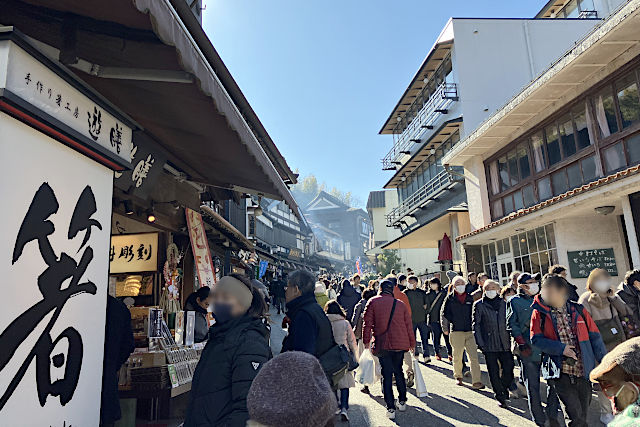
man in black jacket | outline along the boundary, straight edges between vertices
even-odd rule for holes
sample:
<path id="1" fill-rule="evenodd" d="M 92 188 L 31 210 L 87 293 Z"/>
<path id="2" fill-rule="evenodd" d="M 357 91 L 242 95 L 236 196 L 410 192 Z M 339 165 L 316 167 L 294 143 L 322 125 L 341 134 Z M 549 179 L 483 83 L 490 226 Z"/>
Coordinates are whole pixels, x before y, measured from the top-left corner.
<path id="1" fill-rule="evenodd" d="M 287 315 L 290 319 L 289 331 L 283 342 L 282 351 L 302 351 L 319 357 L 332 347 L 334 343 L 332 328 L 330 321 L 315 299 L 315 280 L 311 273 L 301 270 L 297 270 L 288 275 L 288 284 L 286 289 Z"/>

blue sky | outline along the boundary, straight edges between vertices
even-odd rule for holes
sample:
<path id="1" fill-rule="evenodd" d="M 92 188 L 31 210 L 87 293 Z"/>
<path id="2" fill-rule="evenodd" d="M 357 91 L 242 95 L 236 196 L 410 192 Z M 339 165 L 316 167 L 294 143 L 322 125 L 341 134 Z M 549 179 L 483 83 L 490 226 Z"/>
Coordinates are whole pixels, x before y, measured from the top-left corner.
<path id="1" fill-rule="evenodd" d="M 370 191 L 380 190 L 393 173 L 381 170 L 380 160 L 392 146 L 391 137 L 378 132 L 436 39 L 449 17 L 532 17 L 547 0 L 395 0 L 205 0 L 203 26 L 212 42 L 292 169 L 298 169 L 302 177 L 311 173 L 330 188 L 334 186 L 344 191 L 351 191 L 365 203 Z"/>

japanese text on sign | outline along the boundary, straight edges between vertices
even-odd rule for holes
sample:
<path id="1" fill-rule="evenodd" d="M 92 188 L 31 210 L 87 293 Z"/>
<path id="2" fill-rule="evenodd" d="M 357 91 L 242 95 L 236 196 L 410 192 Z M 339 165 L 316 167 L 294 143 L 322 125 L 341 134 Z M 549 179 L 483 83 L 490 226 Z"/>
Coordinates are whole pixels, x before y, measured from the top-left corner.
<path id="1" fill-rule="evenodd" d="M 215 273 L 210 253 L 206 234 L 201 214 L 186 207 L 186 213 L 187 221 L 192 248 L 200 285 L 212 287 L 215 283 Z"/>
<path id="2" fill-rule="evenodd" d="M 110 263 L 110 273 L 127 273 L 151 271 L 157 270 L 158 233 L 143 233 L 141 234 L 115 235 L 111 237 L 111 244 L 109 257 Z"/>
<path id="3" fill-rule="evenodd" d="M 606 270 L 610 275 L 614 276 L 618 275 L 617 267 L 613 248 L 608 248 L 604 249 L 592 249 L 576 251 L 570 251 L 567 253 L 568 257 L 571 276 L 573 278 L 587 278 L 592 270 L 596 268 L 601 268 Z"/>

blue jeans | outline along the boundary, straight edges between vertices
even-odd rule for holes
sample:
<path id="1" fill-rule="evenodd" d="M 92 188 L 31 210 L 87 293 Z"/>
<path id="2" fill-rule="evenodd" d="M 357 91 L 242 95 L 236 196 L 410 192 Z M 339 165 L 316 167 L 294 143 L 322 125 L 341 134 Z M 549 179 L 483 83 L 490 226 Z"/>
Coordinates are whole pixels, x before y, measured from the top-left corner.
<path id="1" fill-rule="evenodd" d="M 520 360 L 520 366 L 524 376 L 524 383 L 527 390 L 529 408 L 532 415 L 532 420 L 539 426 L 543 426 L 548 419 L 558 419 L 559 403 L 558 396 L 554 388 L 550 386 L 548 390 L 546 410 L 543 410 L 540 389 L 541 362 L 537 362 L 522 358 Z"/>
<path id="2" fill-rule="evenodd" d="M 338 404 L 340 409 L 343 409 L 348 410 L 349 408 L 349 388 L 339 389 L 339 399 Z"/>
<path id="3" fill-rule="evenodd" d="M 379 360 L 381 365 L 384 400 L 388 409 L 396 409 L 392 385 L 392 377 L 395 376 L 396 384 L 398 391 L 400 402 L 407 402 L 407 391 L 405 379 L 402 367 L 405 351 L 384 351 L 379 356 Z"/>
<path id="4" fill-rule="evenodd" d="M 416 334 L 416 330 L 420 330 L 421 341 L 423 352 L 425 356 L 430 356 L 430 350 L 428 344 L 428 340 L 430 333 L 430 329 L 426 322 L 420 322 L 418 323 L 413 323 L 413 327 L 414 337 Z M 417 346 L 414 352 L 414 356 L 418 357 Z M 417 340 L 417 335 L 416 338 Z"/>

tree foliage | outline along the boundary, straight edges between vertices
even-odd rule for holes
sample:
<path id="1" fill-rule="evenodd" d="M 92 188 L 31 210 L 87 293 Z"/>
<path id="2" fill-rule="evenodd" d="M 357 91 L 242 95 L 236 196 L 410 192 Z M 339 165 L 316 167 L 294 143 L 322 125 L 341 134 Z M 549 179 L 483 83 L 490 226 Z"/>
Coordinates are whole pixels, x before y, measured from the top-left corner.
<path id="1" fill-rule="evenodd" d="M 398 255 L 396 250 L 384 249 L 382 253 L 377 256 L 377 268 L 378 272 L 383 274 L 383 276 L 390 274 L 391 270 L 400 270 L 402 266 L 400 257 Z"/>
<path id="2" fill-rule="evenodd" d="M 315 175 L 310 174 L 299 180 L 297 184 L 292 189 L 296 197 L 301 204 L 305 204 L 311 201 L 316 195 L 322 191 L 326 191 L 348 206 L 353 207 L 362 207 L 363 204 L 361 200 L 355 196 L 350 191 L 346 192 L 334 187 L 328 190 L 324 182 L 319 183 Z"/>

